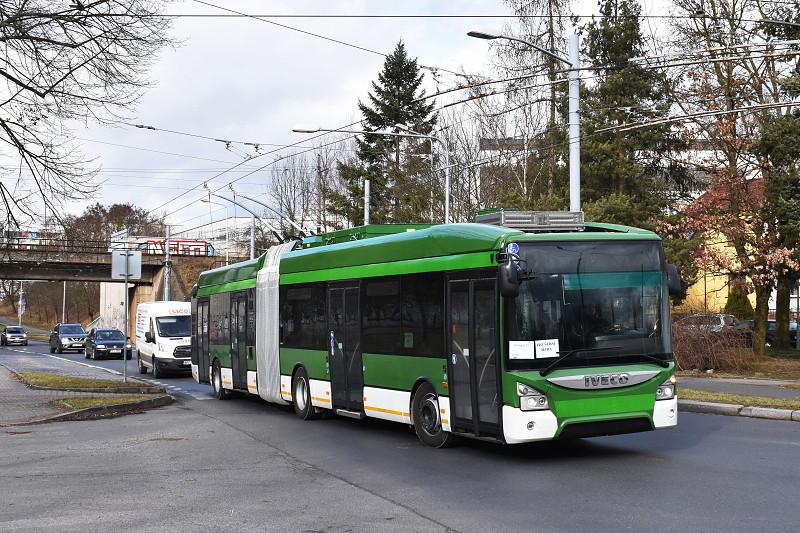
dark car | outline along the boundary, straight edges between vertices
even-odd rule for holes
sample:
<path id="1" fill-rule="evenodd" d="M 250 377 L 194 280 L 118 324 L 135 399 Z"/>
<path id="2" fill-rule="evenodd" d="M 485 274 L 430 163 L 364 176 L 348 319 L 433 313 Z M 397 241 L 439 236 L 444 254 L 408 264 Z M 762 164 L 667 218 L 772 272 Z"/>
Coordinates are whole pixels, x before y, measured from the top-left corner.
<path id="1" fill-rule="evenodd" d="M 7 345 L 16 344 L 27 346 L 28 342 L 27 335 L 23 327 L 19 326 L 6 326 L 4 330 L 0 335 L 0 345 L 7 346 Z"/>
<path id="2" fill-rule="evenodd" d="M 86 332 L 80 324 L 57 324 L 51 332 L 49 341 L 50 353 L 62 353 L 66 350 L 72 350 L 81 351 L 85 349 Z"/>
<path id="3" fill-rule="evenodd" d="M 771 346 L 775 344 L 777 324 L 776 320 L 767 320 L 767 330 L 765 336 L 765 346 Z M 796 321 L 789 321 L 789 328 L 790 344 L 792 347 L 796 345 L 797 329 L 798 325 Z M 755 321 L 753 320 L 748 320 L 744 322 L 750 330 L 754 329 Z"/>
<path id="4" fill-rule="evenodd" d="M 86 338 L 86 343 L 84 352 L 86 358 L 96 359 L 101 358 L 122 358 L 124 353 L 126 359 L 131 359 L 131 345 L 126 340 L 123 332 L 115 328 L 95 328 L 90 331 Z"/>

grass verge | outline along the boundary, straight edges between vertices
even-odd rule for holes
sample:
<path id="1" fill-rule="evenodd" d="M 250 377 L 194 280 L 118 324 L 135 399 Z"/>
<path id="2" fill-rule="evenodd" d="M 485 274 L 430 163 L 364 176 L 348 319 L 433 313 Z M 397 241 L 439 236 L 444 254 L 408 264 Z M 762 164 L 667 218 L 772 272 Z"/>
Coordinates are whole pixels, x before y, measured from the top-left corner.
<path id="1" fill-rule="evenodd" d="M 751 369 L 746 372 L 715 371 L 710 374 L 704 371 L 679 371 L 679 375 L 706 377 L 730 377 L 787 380 L 800 380 L 800 356 L 795 355 L 791 356 L 768 355 L 764 357 L 756 359 L 751 363 Z"/>
<path id="2" fill-rule="evenodd" d="M 36 386 L 56 389 L 63 388 L 71 389 L 90 388 L 102 388 L 112 390 L 123 387 L 129 387 L 138 385 L 140 383 L 132 382 L 126 383 L 122 381 L 70 376 L 40 372 L 19 372 L 18 375 L 26 384 Z"/>
<path id="3" fill-rule="evenodd" d="M 719 392 L 714 392 L 702 391 L 684 388 L 678 388 L 678 398 L 684 399 L 709 402 L 744 405 L 745 406 L 800 410 L 800 400 L 764 397 L 734 394 Z"/>
<path id="4" fill-rule="evenodd" d="M 51 401 L 52 404 L 61 405 L 65 405 L 75 410 L 93 407 L 104 407 L 114 405 L 139 402 L 150 397 L 147 395 L 126 395 L 124 396 L 101 396 L 97 397 L 91 396 L 79 396 L 56 399 Z"/>

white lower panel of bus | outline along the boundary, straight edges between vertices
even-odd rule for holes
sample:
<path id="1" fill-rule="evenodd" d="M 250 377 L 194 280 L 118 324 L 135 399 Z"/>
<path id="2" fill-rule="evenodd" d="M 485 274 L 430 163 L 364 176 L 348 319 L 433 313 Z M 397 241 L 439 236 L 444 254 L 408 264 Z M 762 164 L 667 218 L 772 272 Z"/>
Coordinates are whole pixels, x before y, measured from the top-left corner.
<path id="1" fill-rule="evenodd" d="M 661 428 L 673 427 L 677 424 L 678 410 L 677 397 L 670 400 L 656 400 L 653 415 L 653 424 L 656 429 Z"/>
<path id="2" fill-rule="evenodd" d="M 439 404 L 442 429 L 445 431 L 451 431 L 450 420 L 451 415 L 450 411 L 449 398 L 447 397 L 438 397 Z"/>
<path id="3" fill-rule="evenodd" d="M 281 398 L 287 401 L 292 401 L 291 382 L 291 376 L 281 375 L 280 380 L 280 394 Z"/>
<path id="4" fill-rule="evenodd" d="M 247 384 L 248 392 L 252 394 L 258 394 L 257 379 L 257 373 L 254 371 L 247 371 Z"/>
<path id="5" fill-rule="evenodd" d="M 309 379 L 310 392 L 312 405 L 329 409 L 332 408 L 331 387 L 329 381 Z"/>
<path id="6" fill-rule="evenodd" d="M 505 405 L 502 412 L 503 418 L 503 431 L 506 442 L 510 444 L 529 442 L 539 440 L 552 439 L 555 435 L 558 428 L 557 418 L 551 410 L 537 411 L 523 411 L 517 408 Z"/>
<path id="7" fill-rule="evenodd" d="M 198 373 L 199 369 L 198 365 L 194 364 L 191 364 L 191 370 L 192 376 L 195 381 L 199 381 L 199 378 Z"/>
<path id="8" fill-rule="evenodd" d="M 409 409 L 410 411 L 410 392 L 368 387 L 363 388 L 364 411 L 367 416 L 405 423 L 411 423 Z"/>
<path id="9" fill-rule="evenodd" d="M 233 389 L 232 369 L 222 367 L 221 369 L 221 375 L 222 385 L 224 389 Z"/>

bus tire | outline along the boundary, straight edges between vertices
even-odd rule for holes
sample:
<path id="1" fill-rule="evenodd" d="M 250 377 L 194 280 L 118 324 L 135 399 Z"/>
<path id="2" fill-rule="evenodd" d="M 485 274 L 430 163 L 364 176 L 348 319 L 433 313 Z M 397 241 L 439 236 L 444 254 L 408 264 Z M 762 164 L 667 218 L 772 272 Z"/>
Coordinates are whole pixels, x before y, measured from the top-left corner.
<path id="1" fill-rule="evenodd" d="M 438 397 L 432 385 L 426 381 L 418 387 L 413 396 L 411 414 L 413 427 L 417 436 L 422 443 L 435 448 L 445 448 L 453 445 L 456 437 L 442 428 Z"/>
<path id="2" fill-rule="evenodd" d="M 227 390 L 224 389 L 222 382 L 221 371 L 219 361 L 215 360 L 212 367 L 212 374 L 210 379 L 214 393 L 214 397 L 219 400 L 224 400 L 229 398 L 229 394 Z"/>
<path id="3" fill-rule="evenodd" d="M 292 391 L 293 407 L 297 416 L 304 420 L 308 420 L 316 418 L 316 411 L 311 402 L 310 388 L 308 375 L 305 369 L 301 367 L 294 374 L 292 382 Z"/>

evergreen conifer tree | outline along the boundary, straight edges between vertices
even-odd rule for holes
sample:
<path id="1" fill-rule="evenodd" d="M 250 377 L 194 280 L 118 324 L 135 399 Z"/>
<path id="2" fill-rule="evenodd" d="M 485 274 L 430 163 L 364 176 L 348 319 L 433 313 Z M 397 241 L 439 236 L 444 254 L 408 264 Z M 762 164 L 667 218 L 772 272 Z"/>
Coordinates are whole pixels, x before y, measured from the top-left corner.
<path id="1" fill-rule="evenodd" d="M 582 194 L 587 218 L 652 228 L 672 193 L 686 185 L 689 175 L 681 168 L 669 164 L 666 156 L 682 144 L 669 124 L 620 132 L 594 133 L 600 130 L 626 124 L 646 122 L 666 115 L 670 107 L 667 79 L 661 71 L 644 69 L 631 59 L 645 54 L 639 18 L 641 6 L 638 0 L 600 0 L 601 19 L 588 24 L 583 62 L 601 67 L 596 73 L 598 81 L 582 93 L 582 128 L 586 136 L 582 143 Z"/>
<path id="2" fill-rule="evenodd" d="M 430 163 L 422 155 L 431 153 L 430 142 L 406 138 L 367 134 L 357 140 L 356 159 L 338 163 L 339 176 L 344 183 L 344 192 L 330 192 L 329 213 L 346 219 L 351 225 L 363 224 L 363 179 L 371 179 L 370 210 L 370 223 L 378 223 L 423 221 L 428 210 L 431 192 Z M 421 88 L 423 78 L 416 60 L 409 58 L 404 44 L 401 40 L 386 59 L 377 80 L 373 82 L 367 103 L 359 101 L 359 108 L 364 118 L 362 124 L 365 130 L 373 131 L 394 128 L 396 124 L 406 125 L 414 131 L 425 134 L 432 132 L 437 120 L 433 103 L 420 99 L 426 94 Z"/>

